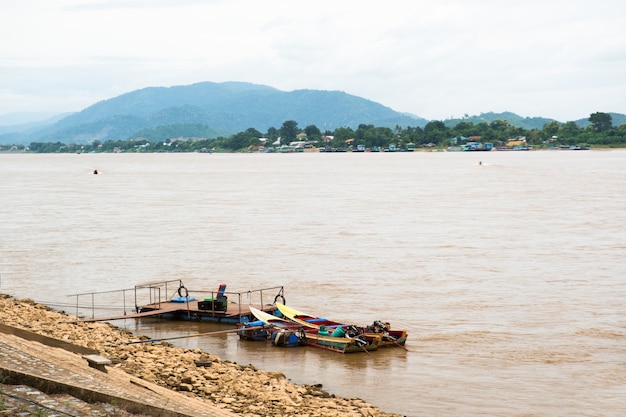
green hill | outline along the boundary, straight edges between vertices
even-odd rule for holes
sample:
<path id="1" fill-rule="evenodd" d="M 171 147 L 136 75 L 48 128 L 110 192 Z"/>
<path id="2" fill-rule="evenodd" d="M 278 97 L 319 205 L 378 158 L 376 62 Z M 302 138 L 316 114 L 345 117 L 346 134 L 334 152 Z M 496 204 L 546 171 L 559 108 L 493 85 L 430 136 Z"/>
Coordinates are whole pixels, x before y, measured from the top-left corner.
<path id="1" fill-rule="evenodd" d="M 443 122 L 448 127 L 453 127 L 462 122 L 470 122 L 476 125 L 483 123 L 490 123 L 497 120 L 506 120 L 510 125 L 526 129 L 542 129 L 544 125 L 550 123 L 553 119 L 538 117 L 523 117 L 511 112 L 506 112 L 500 113 L 489 112 L 483 113 L 477 116 L 471 116 L 460 119 L 448 119 Z"/>
<path id="2" fill-rule="evenodd" d="M 611 115 L 612 120 L 612 124 L 614 127 L 618 127 L 622 125 L 626 124 L 626 115 L 617 113 L 613 113 L 609 112 L 607 113 Z M 589 122 L 588 118 L 584 118 L 586 119 L 582 119 L 575 121 L 578 126 L 582 127 L 586 127 L 592 124 Z"/>
<path id="3" fill-rule="evenodd" d="M 203 82 L 191 85 L 167 87 L 150 87 L 134 91 L 96 103 L 82 111 L 44 122 L 10 126 L 0 126 L 0 144 L 28 144 L 35 142 L 89 143 L 94 141 L 125 140 L 142 136 L 150 140 L 161 140 L 164 136 L 179 137 L 205 137 L 209 138 L 226 137 L 252 128 L 265 133 L 270 127 L 279 128 L 286 120 L 295 120 L 301 129 L 313 124 L 323 131 L 346 127 L 355 129 L 361 124 L 392 128 L 425 127 L 429 120 L 397 111 L 378 103 L 339 91 L 301 90 L 286 92 L 267 86 L 241 82 L 227 82 L 221 83 Z M 476 125 L 505 119 L 510 125 L 526 129 L 541 129 L 554 119 L 539 117 L 523 117 L 511 112 L 496 113 L 488 112 L 480 115 L 442 121 L 448 127 L 453 127 L 462 122 L 470 122 Z M 626 124 L 626 114 L 610 113 L 614 127 Z M 574 121 L 581 127 L 589 126 L 587 118 Z"/>
<path id="4" fill-rule="evenodd" d="M 402 126 L 424 126 L 427 121 L 418 117 L 412 117 L 395 111 L 378 103 L 339 91 L 301 90 L 286 92 L 267 86 L 238 82 L 215 83 L 205 82 L 186 86 L 164 87 L 151 87 L 127 93 L 111 99 L 99 102 L 44 129 L 21 136 L 20 143 L 41 142 L 86 143 L 95 140 L 124 140 L 164 127 L 175 125 L 180 130 L 178 136 L 191 136 L 185 126 L 197 133 L 198 125 L 206 126 L 206 132 L 212 132 L 213 137 L 226 136 L 253 128 L 263 132 L 272 127 L 280 128 L 285 120 L 295 120 L 301 128 L 314 124 L 321 130 L 342 127 L 356 128 L 360 124 L 370 124 L 389 127 Z M 11 137 L 14 141 L 18 136 L 12 133 Z"/>
<path id="5" fill-rule="evenodd" d="M 529 130 L 534 129 L 541 129 L 547 124 L 555 120 L 554 119 L 539 117 L 523 117 L 511 112 L 493 113 L 495 112 L 488 112 L 475 116 L 467 116 L 463 118 L 448 119 L 443 121 L 446 126 L 451 128 L 462 122 L 469 122 L 477 125 L 481 123 L 485 123 L 489 124 L 497 120 L 505 120 L 511 125 Z M 616 127 L 626 123 L 626 115 L 617 113 L 609 113 L 612 117 L 612 124 Z M 573 121 L 580 127 L 586 127 L 591 125 L 587 117 Z M 563 121 L 556 121 L 562 124 Z"/>

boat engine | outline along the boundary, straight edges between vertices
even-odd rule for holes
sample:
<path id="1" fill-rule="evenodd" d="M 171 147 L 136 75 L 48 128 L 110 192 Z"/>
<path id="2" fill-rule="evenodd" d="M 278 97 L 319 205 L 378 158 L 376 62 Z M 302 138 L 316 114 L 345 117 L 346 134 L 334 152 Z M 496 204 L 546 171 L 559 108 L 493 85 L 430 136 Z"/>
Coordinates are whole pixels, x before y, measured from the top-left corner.
<path id="1" fill-rule="evenodd" d="M 349 325 L 351 326 L 347 326 L 345 330 L 347 336 L 353 338 L 363 333 L 360 329 L 353 325 Z"/>
<path id="2" fill-rule="evenodd" d="M 283 329 L 277 331 L 272 334 L 272 344 L 276 346 L 288 347 L 295 346 L 304 346 L 306 343 L 306 337 L 305 333 L 303 329 L 293 330 L 287 330 Z"/>
<path id="3" fill-rule="evenodd" d="M 386 333 L 389 329 L 390 326 L 389 323 L 384 323 L 379 320 L 375 320 L 372 325 L 368 326 L 368 330 L 373 333 Z"/>
<path id="4" fill-rule="evenodd" d="M 346 336 L 355 340 L 358 345 L 363 346 L 369 344 L 365 337 L 365 332 L 363 328 L 360 328 L 354 325 L 350 325 L 346 327 L 345 332 Z"/>

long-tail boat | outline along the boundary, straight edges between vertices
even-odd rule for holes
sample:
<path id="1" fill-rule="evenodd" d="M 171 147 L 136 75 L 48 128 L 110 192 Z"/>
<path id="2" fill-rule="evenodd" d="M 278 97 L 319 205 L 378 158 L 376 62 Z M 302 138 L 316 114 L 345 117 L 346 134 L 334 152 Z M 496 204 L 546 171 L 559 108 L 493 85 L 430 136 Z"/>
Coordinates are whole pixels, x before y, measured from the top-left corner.
<path id="1" fill-rule="evenodd" d="M 404 346 L 408 336 L 407 330 L 392 330 L 389 323 L 385 323 L 379 320 L 374 321 L 372 325 L 360 328 L 356 326 L 342 323 L 304 313 L 276 301 L 276 306 L 283 316 L 294 322 L 314 329 L 318 329 L 323 326 L 328 329 L 341 329 L 350 331 L 354 328 L 361 329 L 367 338 L 379 338 L 378 346 L 383 347 Z"/>
<path id="2" fill-rule="evenodd" d="M 368 339 L 361 335 L 350 336 L 345 333 L 337 334 L 331 334 L 323 328 L 319 329 L 289 321 L 267 313 L 250 306 L 250 311 L 262 322 L 276 329 L 270 337 L 274 345 L 281 346 L 295 346 L 294 339 L 303 340 L 309 346 L 341 353 L 369 352 L 378 349 L 378 339 Z"/>

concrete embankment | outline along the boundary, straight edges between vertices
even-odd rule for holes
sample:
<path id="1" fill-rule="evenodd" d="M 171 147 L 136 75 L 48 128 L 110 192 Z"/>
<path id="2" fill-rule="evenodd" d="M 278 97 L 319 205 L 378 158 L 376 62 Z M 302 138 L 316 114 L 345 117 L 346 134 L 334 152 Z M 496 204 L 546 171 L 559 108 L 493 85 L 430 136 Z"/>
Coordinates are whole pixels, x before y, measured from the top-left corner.
<path id="1" fill-rule="evenodd" d="M 69 317 L 28 300 L 17 300 L 0 294 L 0 370 L 3 384 L 23 384 L 50 393 L 64 393 L 91 402 L 113 403 L 132 413 L 158 416 L 218 416 L 241 415 L 252 417 L 299 415 L 313 417 L 332 416 L 397 417 L 397 414 L 387 413 L 359 399 L 339 398 L 322 390 L 317 386 L 291 384 L 282 373 L 265 371 L 224 361 L 204 351 L 177 348 L 165 343 L 127 343 L 139 342 L 143 339 L 106 323 L 66 323 Z M 90 366 L 83 356 L 94 353 L 111 361 L 102 371 Z"/>

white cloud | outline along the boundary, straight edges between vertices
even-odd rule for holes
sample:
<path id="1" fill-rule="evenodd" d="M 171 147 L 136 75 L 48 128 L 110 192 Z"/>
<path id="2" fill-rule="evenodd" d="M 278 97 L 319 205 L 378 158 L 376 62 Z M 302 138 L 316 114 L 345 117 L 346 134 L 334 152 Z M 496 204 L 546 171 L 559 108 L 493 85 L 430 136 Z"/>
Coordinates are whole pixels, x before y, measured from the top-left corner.
<path id="1" fill-rule="evenodd" d="M 61 0 L 57 1 L 27 0 L 20 2 L 0 2 L 0 37 L 9 41 L 0 43 L 0 114 L 26 110 L 76 111 L 103 99 L 148 86 L 189 84 L 194 82 L 235 80 L 266 84 L 284 90 L 307 88 L 341 90 L 373 100 L 395 109 L 434 119 L 491 111 L 513 111 L 524 116 L 544 116 L 566 121 L 585 117 L 596 111 L 626 112 L 626 85 L 622 69 L 626 67 L 626 6 L 618 0 L 540 2 L 533 0 L 502 3 L 492 0 L 452 1 L 397 0 L 385 3 L 362 0 L 292 2 L 285 0 L 235 0 L 223 1 Z"/>

